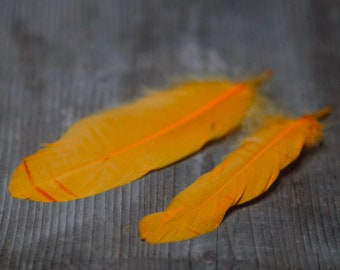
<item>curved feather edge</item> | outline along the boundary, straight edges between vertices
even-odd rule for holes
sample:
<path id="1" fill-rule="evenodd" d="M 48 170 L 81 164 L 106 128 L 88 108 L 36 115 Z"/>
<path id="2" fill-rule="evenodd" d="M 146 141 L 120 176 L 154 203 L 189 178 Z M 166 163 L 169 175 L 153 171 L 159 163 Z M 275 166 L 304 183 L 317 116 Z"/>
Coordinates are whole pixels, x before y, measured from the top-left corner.
<path id="1" fill-rule="evenodd" d="M 142 218 L 139 227 L 141 239 L 149 243 L 154 244 L 180 241 L 189 239 L 215 230 L 221 223 L 228 209 L 233 206 L 249 201 L 265 192 L 277 178 L 280 171 L 297 158 L 304 146 L 312 146 L 320 140 L 322 135 L 320 123 L 315 118 L 327 114 L 331 111 L 327 108 L 318 113 L 305 116 L 296 120 L 282 118 L 270 121 L 267 125 L 244 141 L 238 149 L 230 154 L 217 166 L 210 172 L 202 176 L 175 197 L 164 212 L 155 213 Z"/>

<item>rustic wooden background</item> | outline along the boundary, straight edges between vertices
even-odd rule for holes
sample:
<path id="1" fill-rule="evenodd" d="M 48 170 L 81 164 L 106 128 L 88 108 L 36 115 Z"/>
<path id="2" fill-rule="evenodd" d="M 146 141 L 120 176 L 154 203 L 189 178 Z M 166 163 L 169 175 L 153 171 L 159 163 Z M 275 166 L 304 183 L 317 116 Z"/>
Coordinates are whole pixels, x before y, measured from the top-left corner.
<path id="1" fill-rule="evenodd" d="M 73 1 L 69 0 L 0 0 L 0 269 L 284 269 L 340 269 L 340 107 L 340 1 L 334 0 L 189 1 L 177 0 L 166 1 L 120 0 L 106 1 L 84 0 Z M 54 141 L 76 120 L 93 112 L 131 100 L 141 95 L 145 88 L 157 88 L 188 78 L 226 75 L 238 79 L 259 73 L 269 68 L 275 71 L 275 77 L 264 87 L 263 92 L 296 116 L 328 105 L 333 107 L 334 113 L 325 121 L 324 143 L 314 150 L 305 152 L 294 166 L 281 175 L 277 184 L 261 199 L 229 212 L 219 230 L 193 240 L 163 245 L 148 245 L 138 238 L 138 222 L 144 215 L 164 209 L 173 196 L 206 171 L 212 169 L 228 151 L 230 143 L 227 139 L 211 144 L 202 151 L 171 166 L 152 173 L 131 184 L 90 198 L 65 203 L 47 204 L 13 199 L 6 191 L 12 172 L 23 157 L 36 151 L 40 143 Z"/>

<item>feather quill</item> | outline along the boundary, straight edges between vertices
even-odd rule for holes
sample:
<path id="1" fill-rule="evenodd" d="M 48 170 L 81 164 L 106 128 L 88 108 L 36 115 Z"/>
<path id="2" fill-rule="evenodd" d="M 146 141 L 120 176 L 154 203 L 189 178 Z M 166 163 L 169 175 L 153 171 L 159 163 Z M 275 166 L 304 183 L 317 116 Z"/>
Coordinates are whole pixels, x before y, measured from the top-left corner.
<path id="1" fill-rule="evenodd" d="M 258 84 L 270 76 L 268 72 L 256 78 L 244 83 L 234 83 L 227 81 L 193 82 L 184 84 L 167 91 L 154 92 L 134 103 L 99 113 L 84 119 L 76 123 L 56 142 L 48 145 L 36 153 L 23 159 L 13 175 L 9 187 L 9 191 L 13 197 L 44 202 L 58 202 L 78 199 L 97 194 L 133 181 L 153 170 L 158 169 L 178 160 L 198 150 L 208 141 L 221 137 L 239 125 L 251 104 Z"/>
<path id="2" fill-rule="evenodd" d="M 329 109 L 327 108 L 317 113 L 294 120 L 288 119 L 273 120 L 266 126 L 244 141 L 238 149 L 230 154 L 217 166 L 210 172 L 202 176 L 173 199 L 165 211 L 149 215 L 143 218 L 140 223 L 140 237 L 148 243 L 160 243 L 180 241 L 192 238 L 215 230 L 221 223 L 227 210 L 231 207 L 249 201 L 265 192 L 277 178 L 281 170 L 296 159 L 304 146 L 312 146 L 320 140 L 322 134 L 320 123 L 315 119 L 329 113 Z"/>

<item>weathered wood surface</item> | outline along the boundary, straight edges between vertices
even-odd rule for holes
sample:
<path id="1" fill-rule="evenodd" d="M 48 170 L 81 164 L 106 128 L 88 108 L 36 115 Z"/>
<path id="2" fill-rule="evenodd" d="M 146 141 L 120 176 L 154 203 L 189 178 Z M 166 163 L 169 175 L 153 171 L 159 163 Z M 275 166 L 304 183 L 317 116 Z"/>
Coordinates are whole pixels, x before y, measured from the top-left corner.
<path id="1" fill-rule="evenodd" d="M 34 0 L 26 1 L 0 0 L 0 269 L 288 269 L 340 269 L 340 263 L 340 127 L 339 123 L 340 79 L 340 2 L 335 0 L 259 1 L 156 1 Z M 57 204 L 46 204 L 12 199 L 7 191 L 11 173 L 23 157 L 36 151 L 40 143 L 54 141 L 76 120 L 92 112 L 128 101 L 140 95 L 146 87 L 162 87 L 174 81 L 194 76 L 210 76 L 226 75 L 241 79 L 269 68 L 275 70 L 275 76 L 263 91 L 288 110 L 297 115 L 328 105 L 334 107 L 334 112 L 325 122 L 325 142 L 315 150 L 306 152 L 300 160 L 280 177 L 277 185 L 262 199 L 230 212 L 218 230 L 193 240 L 172 244 L 148 245 L 138 238 L 138 222 L 144 215 L 164 209 L 173 196 L 206 171 L 212 168 L 228 151 L 230 143 L 227 139 L 211 144 L 202 151 L 171 166 L 152 173 L 129 185 L 83 200 Z"/>

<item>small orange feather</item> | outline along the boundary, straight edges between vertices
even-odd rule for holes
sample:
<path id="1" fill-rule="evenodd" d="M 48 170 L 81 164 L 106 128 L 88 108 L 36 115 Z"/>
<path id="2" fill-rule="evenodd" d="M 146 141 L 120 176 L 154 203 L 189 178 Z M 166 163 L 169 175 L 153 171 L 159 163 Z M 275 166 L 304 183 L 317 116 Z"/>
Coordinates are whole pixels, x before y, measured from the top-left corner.
<path id="1" fill-rule="evenodd" d="M 12 196 L 18 198 L 46 202 L 57 202 L 77 199 L 97 194 L 128 183 L 141 177 L 150 171 L 163 167 L 184 157 L 198 150 L 208 141 L 221 137 L 239 125 L 252 103 L 257 85 L 269 76 L 268 72 L 258 78 L 245 83 L 234 83 L 227 81 L 195 82 L 184 84 L 168 91 L 154 92 L 134 103 L 103 112 L 84 119 L 73 125 L 59 140 L 34 154 L 25 158 L 13 174 L 9 189 Z"/>
<path id="2" fill-rule="evenodd" d="M 280 171 L 297 158 L 304 146 L 312 146 L 320 140 L 322 134 L 320 123 L 315 119 L 329 113 L 328 108 L 313 115 L 307 115 L 296 120 L 282 119 L 274 121 L 244 141 L 240 148 L 228 155 L 222 163 L 217 166 L 210 172 L 202 176 L 173 199 L 165 211 L 149 215 L 143 218 L 140 223 L 140 237 L 148 243 L 161 243 L 179 241 L 189 239 L 213 231 L 220 225 L 226 212 L 230 207 L 249 201 L 265 192 L 277 178 Z"/>

